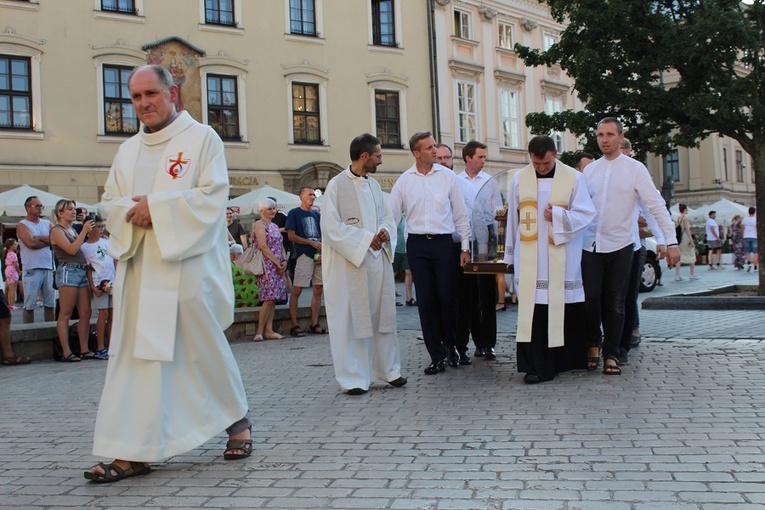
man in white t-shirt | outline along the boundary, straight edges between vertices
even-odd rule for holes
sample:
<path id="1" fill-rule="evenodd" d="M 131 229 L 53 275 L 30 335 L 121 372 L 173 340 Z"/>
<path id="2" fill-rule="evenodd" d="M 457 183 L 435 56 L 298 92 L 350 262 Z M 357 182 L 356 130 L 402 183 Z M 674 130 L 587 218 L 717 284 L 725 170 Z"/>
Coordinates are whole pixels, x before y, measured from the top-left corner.
<path id="1" fill-rule="evenodd" d="M 708 247 L 708 255 L 709 269 L 724 269 L 720 264 L 721 260 L 722 246 L 722 238 L 720 228 L 715 220 L 716 216 L 716 211 L 709 211 L 708 215 L 709 217 L 705 225 L 707 245 Z M 716 267 L 713 265 L 714 259 L 716 260 Z"/>
<path id="2" fill-rule="evenodd" d="M 749 216 L 741 221 L 744 228 L 743 237 L 744 245 L 744 249 L 747 265 L 747 272 L 751 271 L 753 262 L 755 271 L 758 271 L 758 254 L 757 231 L 756 207 L 749 207 Z"/>

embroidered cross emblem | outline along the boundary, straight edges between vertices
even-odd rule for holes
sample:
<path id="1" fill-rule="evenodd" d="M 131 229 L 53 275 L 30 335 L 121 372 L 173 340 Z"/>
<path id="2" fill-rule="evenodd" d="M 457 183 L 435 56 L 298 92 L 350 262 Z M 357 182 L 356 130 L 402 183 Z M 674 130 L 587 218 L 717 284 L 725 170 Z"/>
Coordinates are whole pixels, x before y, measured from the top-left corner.
<path id="1" fill-rule="evenodd" d="M 183 159 L 183 152 L 179 152 L 175 159 L 169 159 L 168 163 L 170 163 L 167 173 L 174 179 L 179 178 L 184 171 L 184 165 L 189 163 L 189 159 Z"/>
<path id="2" fill-rule="evenodd" d="M 530 230 L 532 226 L 536 223 L 536 219 L 532 217 L 530 213 L 526 212 L 525 214 L 525 218 L 520 221 L 522 225 L 526 230 Z"/>

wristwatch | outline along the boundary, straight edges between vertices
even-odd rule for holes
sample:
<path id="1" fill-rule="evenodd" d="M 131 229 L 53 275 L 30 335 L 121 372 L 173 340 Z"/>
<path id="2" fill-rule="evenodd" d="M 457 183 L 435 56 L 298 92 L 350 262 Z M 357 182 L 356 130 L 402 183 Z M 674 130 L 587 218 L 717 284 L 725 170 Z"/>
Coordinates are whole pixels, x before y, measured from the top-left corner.
<path id="1" fill-rule="evenodd" d="M 468 249 L 463 249 L 462 248 L 461 253 L 465 253 L 470 254 L 470 250 Z"/>

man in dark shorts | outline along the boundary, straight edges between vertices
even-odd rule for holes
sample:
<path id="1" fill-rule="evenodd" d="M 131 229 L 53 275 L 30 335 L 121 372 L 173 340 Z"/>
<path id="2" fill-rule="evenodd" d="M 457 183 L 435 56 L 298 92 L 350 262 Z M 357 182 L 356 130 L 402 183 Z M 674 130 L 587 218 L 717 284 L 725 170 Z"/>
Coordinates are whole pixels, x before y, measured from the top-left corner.
<path id="1" fill-rule="evenodd" d="M 0 289 L 0 353 L 2 357 L 0 359 L 0 364 L 8 366 L 13 365 L 19 365 L 31 363 L 31 358 L 22 356 L 15 355 L 11 346 L 10 330 L 11 324 L 11 312 L 4 292 Z"/>

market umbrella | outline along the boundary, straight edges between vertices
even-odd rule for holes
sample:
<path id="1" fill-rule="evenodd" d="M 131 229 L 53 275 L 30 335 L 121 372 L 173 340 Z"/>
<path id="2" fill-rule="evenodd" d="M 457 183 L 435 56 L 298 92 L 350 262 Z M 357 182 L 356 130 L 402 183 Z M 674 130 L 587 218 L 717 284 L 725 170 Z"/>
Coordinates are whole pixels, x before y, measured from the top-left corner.
<path id="1" fill-rule="evenodd" d="M 676 204 L 670 207 L 669 211 L 673 220 L 677 221 L 680 216 L 679 207 L 678 209 L 679 204 Z M 689 218 L 697 214 L 697 210 L 687 207 L 687 213 Z"/>
<path id="2" fill-rule="evenodd" d="M 24 204 L 25 200 L 31 196 L 37 196 L 45 207 L 46 211 L 51 211 L 55 206 L 58 201 L 65 198 L 60 196 L 37 189 L 27 185 L 22 185 L 17 188 L 1 193 L 0 194 L 0 216 L 13 217 L 25 217 L 27 214 Z M 89 212 L 95 212 L 94 206 L 78 202 L 77 206 L 87 208 Z"/>
<path id="3" fill-rule="evenodd" d="M 259 215 L 259 205 L 261 201 L 269 197 L 275 198 L 279 210 L 286 213 L 291 209 L 300 206 L 300 200 L 299 196 L 266 185 L 262 187 L 251 191 L 245 194 L 228 201 L 226 206 L 239 208 L 239 215 Z"/>
<path id="4" fill-rule="evenodd" d="M 699 223 L 703 223 L 707 220 L 709 211 L 716 210 L 716 221 L 724 225 L 729 224 L 734 215 L 738 214 L 744 216 L 748 214 L 748 207 L 742 205 L 723 198 L 712 204 L 698 208 L 693 215 L 689 214 L 690 222 Z"/>

